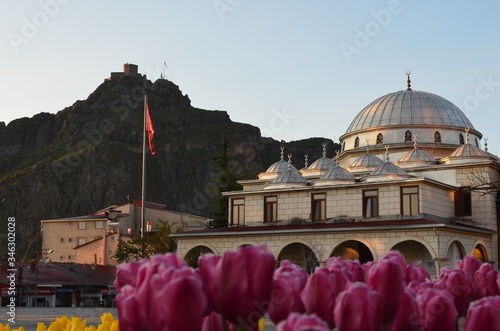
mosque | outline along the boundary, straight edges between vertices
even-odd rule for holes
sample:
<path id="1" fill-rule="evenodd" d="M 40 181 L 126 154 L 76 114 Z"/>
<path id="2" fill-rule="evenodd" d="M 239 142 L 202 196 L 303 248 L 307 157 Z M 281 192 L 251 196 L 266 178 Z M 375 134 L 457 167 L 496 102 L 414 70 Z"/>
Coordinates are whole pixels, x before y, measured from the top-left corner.
<path id="1" fill-rule="evenodd" d="M 451 268 L 466 255 L 473 255 L 483 261 L 496 264 L 499 256 L 498 237 L 498 195 L 484 190 L 490 183 L 499 181 L 500 158 L 488 152 L 486 138 L 481 149 L 482 135 L 459 108 L 441 96 L 411 89 L 410 72 L 408 76 L 406 89 L 384 95 L 369 104 L 357 114 L 345 133 L 339 138 L 343 149 L 334 156 L 324 156 L 299 171 L 291 163 L 291 159 L 282 146 L 280 159 L 255 179 L 240 181 L 243 190 L 222 193 L 229 199 L 229 227 L 175 234 L 178 241 L 178 253 L 184 258 L 206 252 L 220 254 L 243 245 L 267 245 L 278 261 L 287 259 L 310 270 L 325 263 L 331 256 L 339 256 L 345 259 L 357 259 L 362 262 L 375 261 L 391 250 L 401 250 L 409 263 L 417 261 L 432 275 L 437 275 L 442 267 Z"/>

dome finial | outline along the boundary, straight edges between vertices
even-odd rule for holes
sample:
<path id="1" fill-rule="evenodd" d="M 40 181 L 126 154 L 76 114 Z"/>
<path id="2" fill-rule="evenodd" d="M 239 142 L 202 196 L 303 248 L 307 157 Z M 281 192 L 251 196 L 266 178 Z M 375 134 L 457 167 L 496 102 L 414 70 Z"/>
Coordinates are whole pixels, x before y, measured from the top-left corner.
<path id="1" fill-rule="evenodd" d="M 485 152 L 488 152 L 488 139 L 489 138 L 485 137 Z"/>
<path id="2" fill-rule="evenodd" d="M 281 160 L 285 159 L 284 158 L 284 146 L 281 146 L 280 149 L 281 150 L 280 155 Z"/>
<path id="3" fill-rule="evenodd" d="M 339 165 L 339 155 L 340 151 L 339 150 L 335 150 L 336 155 L 335 160 L 336 165 Z"/>
<path id="4" fill-rule="evenodd" d="M 469 134 L 470 128 L 466 128 L 465 130 L 466 134 L 465 133 L 466 137 L 466 145 L 469 145 Z"/>
<path id="5" fill-rule="evenodd" d="M 387 145 L 385 146 L 386 152 L 386 162 L 389 163 L 389 145 Z"/>
<path id="6" fill-rule="evenodd" d="M 417 134 L 413 134 L 414 140 L 414 147 L 416 150 L 417 146 Z"/>
<path id="7" fill-rule="evenodd" d="M 325 141 L 322 145 L 323 149 L 323 157 L 326 157 L 326 145 L 327 145 Z"/>
<path id="8" fill-rule="evenodd" d="M 369 150 L 369 139 L 366 139 L 367 146 L 366 151 L 368 154 Z"/>
<path id="9" fill-rule="evenodd" d="M 288 169 L 291 169 L 291 160 L 292 154 L 288 154 Z"/>
<path id="10" fill-rule="evenodd" d="M 408 70 L 406 73 L 407 77 L 407 90 L 412 90 L 411 87 L 411 81 L 410 79 L 411 71 Z"/>
<path id="11" fill-rule="evenodd" d="M 305 159 L 305 168 L 308 168 L 308 154 L 306 154 L 304 155 Z"/>

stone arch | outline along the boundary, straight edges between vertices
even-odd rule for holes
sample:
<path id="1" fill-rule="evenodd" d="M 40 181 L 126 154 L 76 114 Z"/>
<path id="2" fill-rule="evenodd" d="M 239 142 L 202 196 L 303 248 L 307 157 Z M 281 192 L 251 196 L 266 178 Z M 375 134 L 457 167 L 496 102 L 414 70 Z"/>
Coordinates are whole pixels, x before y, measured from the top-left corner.
<path id="1" fill-rule="evenodd" d="M 457 265 L 458 261 L 462 259 L 466 255 L 466 251 L 464 245 L 460 241 L 458 237 L 452 237 L 448 242 L 445 247 L 445 253 L 444 257 L 446 257 L 446 262 L 442 263 L 441 267 L 446 267 L 449 269 L 453 269 Z"/>
<path id="2" fill-rule="evenodd" d="M 184 260 L 188 252 L 194 249 L 194 248 L 202 246 L 207 248 L 213 252 L 213 254 L 218 255 L 220 255 L 220 252 L 211 244 L 204 242 L 198 242 L 190 245 L 183 251 L 186 252 L 182 255 L 179 255 L 180 259 Z"/>
<path id="3" fill-rule="evenodd" d="M 300 266 L 309 273 L 312 273 L 317 266 L 319 266 L 319 255 L 317 249 L 310 243 L 304 240 L 298 239 L 294 240 L 291 240 L 281 246 L 276 255 L 276 261 L 278 265 L 282 260 L 288 260 L 291 262 Z"/>
<path id="4" fill-rule="evenodd" d="M 259 246 L 263 245 L 255 241 L 245 240 L 246 241 L 242 241 L 235 243 L 235 246 L 231 249 L 234 250 L 240 247 L 247 246 Z"/>
<path id="5" fill-rule="evenodd" d="M 347 254 L 347 255 L 351 254 L 358 255 L 353 258 L 359 260 L 361 264 L 371 261 L 378 260 L 378 256 L 375 250 L 371 244 L 366 239 L 358 237 L 351 237 L 349 238 L 345 238 L 334 247 L 328 257 L 339 256 L 345 259 L 343 255 Z M 356 248 L 356 243 L 358 244 Z M 362 246 L 358 245 L 361 244 Z"/>
<path id="6" fill-rule="evenodd" d="M 196 268 L 198 267 L 198 258 L 203 254 L 209 254 L 207 253 L 215 254 L 216 250 L 213 248 L 208 247 L 208 245 L 200 244 L 196 245 L 193 245 L 189 250 L 188 249 L 182 258 L 184 261 L 188 263 L 191 267 Z"/>
<path id="7" fill-rule="evenodd" d="M 405 257 L 406 263 L 409 264 L 416 261 L 421 261 L 421 264 L 418 266 L 424 267 L 431 276 L 432 277 L 437 276 L 438 272 L 439 265 L 436 265 L 437 254 L 431 245 L 427 242 L 421 238 L 412 236 L 410 237 L 405 237 L 401 238 L 394 244 L 390 250 L 397 250 L 401 252 Z"/>
<path id="8" fill-rule="evenodd" d="M 489 255 L 485 245 L 483 241 L 481 240 L 477 240 L 474 244 L 471 254 L 480 260 L 484 263 L 489 261 Z"/>

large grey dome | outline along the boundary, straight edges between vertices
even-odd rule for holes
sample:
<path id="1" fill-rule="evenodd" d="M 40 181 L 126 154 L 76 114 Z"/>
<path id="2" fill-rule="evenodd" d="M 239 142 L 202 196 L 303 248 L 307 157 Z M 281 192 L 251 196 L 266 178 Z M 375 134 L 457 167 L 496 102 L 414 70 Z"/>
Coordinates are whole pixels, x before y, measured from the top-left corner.
<path id="1" fill-rule="evenodd" d="M 367 105 L 355 118 L 347 130 L 345 134 L 373 127 L 402 126 L 408 127 L 415 126 L 429 125 L 436 126 L 448 126 L 474 129 L 473 125 L 459 108 L 449 101 L 437 95 L 427 92 L 412 90 L 404 90 L 384 95 Z"/>

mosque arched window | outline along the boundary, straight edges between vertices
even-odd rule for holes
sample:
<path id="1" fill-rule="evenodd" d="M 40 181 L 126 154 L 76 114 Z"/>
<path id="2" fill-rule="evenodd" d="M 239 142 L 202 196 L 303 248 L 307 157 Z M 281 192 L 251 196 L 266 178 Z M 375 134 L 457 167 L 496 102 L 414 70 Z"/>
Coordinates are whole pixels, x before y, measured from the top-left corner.
<path id="1" fill-rule="evenodd" d="M 345 140 L 342 144 L 342 151 L 346 150 L 345 149 Z"/>
<path id="2" fill-rule="evenodd" d="M 354 144 L 354 148 L 360 147 L 359 146 L 359 137 L 356 137 L 355 140 Z"/>
<path id="3" fill-rule="evenodd" d="M 465 144 L 463 135 L 461 134 L 459 134 L 459 141 L 460 145 L 461 145 Z"/>
<path id="4" fill-rule="evenodd" d="M 441 143 L 441 136 L 440 132 L 436 131 L 434 135 L 434 141 L 437 143 Z"/>
<path id="5" fill-rule="evenodd" d="M 479 147 L 479 143 L 477 138 L 475 138 L 476 147 Z"/>
<path id="6" fill-rule="evenodd" d="M 412 135 L 411 131 L 407 130 L 405 133 L 404 140 L 406 142 L 412 142 Z"/>
<path id="7" fill-rule="evenodd" d="M 377 135 L 376 144 L 383 144 L 383 137 L 382 133 L 380 133 Z"/>

